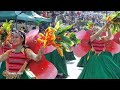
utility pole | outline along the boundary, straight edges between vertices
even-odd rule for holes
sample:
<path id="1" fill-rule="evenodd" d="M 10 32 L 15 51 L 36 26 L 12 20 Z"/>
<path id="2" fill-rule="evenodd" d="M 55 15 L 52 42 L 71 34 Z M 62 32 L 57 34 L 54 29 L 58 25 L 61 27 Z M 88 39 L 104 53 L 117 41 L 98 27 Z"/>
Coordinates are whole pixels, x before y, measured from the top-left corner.
<path id="1" fill-rule="evenodd" d="M 106 18 L 108 16 L 108 12 L 106 10 Z"/>

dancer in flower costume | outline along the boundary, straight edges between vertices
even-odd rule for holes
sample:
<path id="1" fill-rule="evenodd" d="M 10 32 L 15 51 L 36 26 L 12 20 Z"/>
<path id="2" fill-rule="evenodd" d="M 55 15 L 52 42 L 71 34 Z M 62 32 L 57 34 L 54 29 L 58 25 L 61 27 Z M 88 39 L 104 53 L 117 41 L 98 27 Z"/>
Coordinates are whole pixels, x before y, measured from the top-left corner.
<path id="1" fill-rule="evenodd" d="M 1 49 L 0 50 L 1 50 L 1 53 L 0 54 L 2 54 L 13 47 L 12 47 L 9 41 L 12 41 L 10 40 L 10 35 L 11 33 L 10 34 L 11 26 L 12 26 L 12 23 L 14 21 L 10 20 L 9 22 L 6 20 L 6 22 L 3 23 L 3 25 L 0 27 L 0 40 L 1 42 L 0 43 L 1 43 Z M 4 67 L 6 63 L 5 61 L 4 62 L 1 62 L 1 70 L 0 70 L 0 74 L 2 74 L 2 71 L 4 70 Z M 2 70 L 3 69 L 3 70 Z"/>
<path id="2" fill-rule="evenodd" d="M 115 12 L 111 14 L 106 18 L 109 18 L 112 24 L 112 26 L 111 30 L 113 34 L 114 37 L 113 40 L 114 41 L 120 45 L 120 27 L 119 29 L 120 25 L 120 20 L 119 15 L 120 17 L 120 12 Z M 113 60 L 120 68 L 120 52 L 118 53 L 113 55 Z"/>
<path id="3" fill-rule="evenodd" d="M 55 46 L 54 47 L 57 49 L 52 52 L 47 54 L 45 54 L 47 60 L 48 60 L 55 65 L 58 71 L 58 77 L 65 78 L 68 76 L 67 68 L 64 54 L 63 50 L 70 51 L 70 47 L 74 45 L 74 42 L 78 41 L 76 40 L 78 39 L 74 38 L 73 41 L 71 37 L 75 35 L 74 32 L 72 35 L 72 33 L 67 36 L 65 35 L 66 31 L 71 29 L 73 25 L 66 26 L 62 25 L 60 25 L 59 20 L 54 28 L 50 27 L 49 27 L 46 29 L 44 34 L 40 34 L 40 36 L 43 38 L 39 39 L 44 41 L 44 46 L 46 45 L 50 46 L 49 45 Z M 51 32 L 49 33 L 47 35 L 47 32 Z M 45 38 L 46 36 L 46 40 Z"/>
<path id="4" fill-rule="evenodd" d="M 120 59 L 119 61 L 120 57 L 120 52 L 113 55 L 113 60 L 120 68 Z M 118 32 L 114 35 L 114 39 L 113 40 L 120 45 L 120 32 Z"/>
<path id="5" fill-rule="evenodd" d="M 103 28 L 95 33 L 94 33 L 90 36 L 85 32 L 80 33 L 84 36 L 86 36 L 86 39 L 82 41 L 81 42 L 81 44 L 80 44 L 74 48 L 74 54 L 80 57 L 80 56 L 84 56 L 89 50 L 91 50 L 90 52 L 91 56 L 88 60 L 88 62 L 85 66 L 83 70 L 78 78 L 79 79 L 119 79 L 120 77 L 120 68 L 116 65 L 112 59 L 111 54 L 111 53 L 114 54 L 120 52 L 120 45 L 119 45 L 115 42 L 112 40 L 110 40 L 111 36 L 111 33 L 109 28 L 110 24 L 110 22 L 108 22 Z M 101 37 L 100 34 L 102 33 L 105 28 L 107 30 L 105 31 L 109 34 L 107 36 Z M 82 40 L 83 36 L 82 38 L 80 34 L 79 37 L 80 38 L 82 39 L 80 40 Z M 85 47 L 83 46 L 84 44 L 86 46 L 86 50 Z M 86 43 L 89 42 L 90 42 L 90 44 Z M 80 52 L 82 53 L 79 53 Z"/>
<path id="6" fill-rule="evenodd" d="M 86 60 L 90 57 L 90 53 L 88 52 L 85 56 L 81 57 L 79 63 L 78 61 L 77 67 L 84 67 L 87 63 L 88 60 Z M 88 33 L 90 36 L 93 30 L 94 25 L 93 22 L 89 22 L 86 24 L 88 25 L 83 27 L 85 28 L 87 33 Z"/>
<path id="7" fill-rule="evenodd" d="M 3 62 L 0 72 L 1 72 L 0 78 L 3 79 L 33 79 L 31 78 L 38 79 L 53 79 L 55 78 L 57 74 L 57 70 L 56 69 L 51 63 L 46 60 L 43 54 L 42 44 L 37 50 L 39 52 L 35 53 L 34 49 L 36 49 L 35 47 L 33 50 L 32 46 L 35 46 L 34 36 L 39 32 L 37 31 L 31 31 L 31 32 L 27 34 L 27 38 L 25 35 L 26 34 L 20 31 L 15 31 L 12 35 L 12 49 L 10 49 L 5 52 L 1 55 L 0 56 L 0 61 Z M 27 43 L 28 46 L 26 46 L 26 41 Z M 5 38 L 8 39 L 8 36 Z M 9 37 L 11 37 L 10 35 L 9 35 L 8 33 Z M 7 41 L 6 39 L 5 41 Z"/>

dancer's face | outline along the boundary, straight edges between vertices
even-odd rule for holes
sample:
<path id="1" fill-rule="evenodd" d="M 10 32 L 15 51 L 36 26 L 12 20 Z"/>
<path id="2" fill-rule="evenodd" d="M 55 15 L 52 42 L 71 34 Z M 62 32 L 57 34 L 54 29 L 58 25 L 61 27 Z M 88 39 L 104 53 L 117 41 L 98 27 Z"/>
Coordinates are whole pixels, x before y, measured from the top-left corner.
<path id="1" fill-rule="evenodd" d="M 17 46 L 22 45 L 23 39 L 18 33 L 15 33 L 11 36 L 13 37 L 12 42 L 13 46 Z"/>

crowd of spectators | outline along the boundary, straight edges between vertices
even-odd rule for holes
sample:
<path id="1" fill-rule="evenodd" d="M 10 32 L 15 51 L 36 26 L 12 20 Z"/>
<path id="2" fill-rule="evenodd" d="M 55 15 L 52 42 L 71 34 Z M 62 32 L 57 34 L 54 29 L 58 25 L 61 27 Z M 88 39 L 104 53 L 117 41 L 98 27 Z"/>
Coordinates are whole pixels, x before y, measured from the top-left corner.
<path id="1" fill-rule="evenodd" d="M 63 20 L 61 21 L 67 25 L 77 22 L 79 22 L 79 24 L 77 24 L 75 28 L 77 28 L 79 30 L 83 29 L 83 26 L 87 24 L 88 21 L 92 21 L 94 24 L 94 25 L 102 27 L 103 26 L 105 22 L 103 18 L 105 14 L 107 16 L 111 13 L 115 11 L 38 11 L 40 12 L 36 12 L 38 13 L 42 16 L 49 18 L 52 18 L 52 23 L 51 23 L 53 26 L 54 22 L 57 22 L 59 20 Z M 47 27 L 48 23 L 47 26 L 45 23 L 45 27 Z"/>

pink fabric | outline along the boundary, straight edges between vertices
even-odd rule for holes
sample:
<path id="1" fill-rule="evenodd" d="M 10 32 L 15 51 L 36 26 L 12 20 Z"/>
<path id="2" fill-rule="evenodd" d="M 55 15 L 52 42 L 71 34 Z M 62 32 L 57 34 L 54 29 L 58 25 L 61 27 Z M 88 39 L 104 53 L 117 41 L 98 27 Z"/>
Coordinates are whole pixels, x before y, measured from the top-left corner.
<path id="1" fill-rule="evenodd" d="M 56 48 L 51 45 L 49 46 L 47 46 L 44 50 L 44 54 L 47 54 L 55 50 Z"/>
<path id="2" fill-rule="evenodd" d="M 95 40 L 91 42 L 91 45 L 96 53 L 101 53 L 105 48 L 105 44 L 104 40 Z"/>
<path id="3" fill-rule="evenodd" d="M 82 30 L 76 33 L 76 37 L 81 40 L 80 44 L 76 45 L 76 46 L 71 48 L 71 50 L 73 50 L 74 55 L 76 55 L 78 57 L 82 57 L 88 53 L 88 52 L 91 48 L 90 44 L 89 46 L 90 39 L 90 35 L 84 30 Z"/>
<path id="4" fill-rule="evenodd" d="M 113 54 L 119 53 L 120 51 L 120 45 L 112 40 L 110 40 L 105 43 L 106 51 L 111 52 Z"/>
<path id="5" fill-rule="evenodd" d="M 4 51 L 2 46 L 1 48 L 0 46 L 0 55 L 3 54 L 3 50 Z"/>

